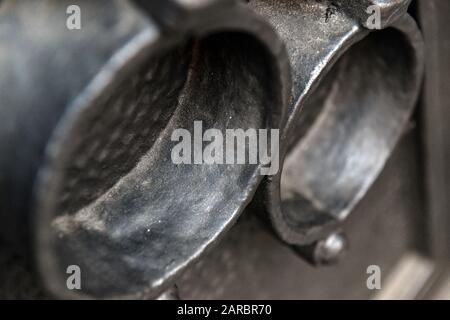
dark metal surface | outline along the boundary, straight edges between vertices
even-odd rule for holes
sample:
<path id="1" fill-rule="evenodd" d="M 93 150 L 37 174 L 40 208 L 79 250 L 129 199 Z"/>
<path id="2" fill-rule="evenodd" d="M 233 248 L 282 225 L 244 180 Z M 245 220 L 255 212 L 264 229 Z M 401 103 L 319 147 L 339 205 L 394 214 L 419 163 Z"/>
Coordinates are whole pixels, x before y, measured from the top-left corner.
<path id="1" fill-rule="evenodd" d="M 257 0 L 249 2 L 251 6 L 271 22 L 286 42 L 293 67 L 293 101 L 289 111 L 289 119 L 282 138 L 281 158 L 284 162 L 282 172 L 265 180 L 255 203 L 256 210 L 263 213 L 265 204 L 272 225 L 281 239 L 292 245 L 306 245 L 322 239 L 338 228 L 369 188 L 382 169 L 404 129 L 415 105 L 421 84 L 423 67 L 423 42 L 414 21 L 407 15 L 402 16 L 387 29 L 371 32 L 366 29 L 345 10 L 338 6 L 329 16 L 330 2 Z M 405 2 L 397 3 L 399 12 L 404 10 Z"/>
<path id="2" fill-rule="evenodd" d="M 418 159 L 420 152 L 420 133 L 416 128 L 405 135 L 375 183 L 348 218 L 345 227 L 349 244 L 349 248 L 337 266 L 317 268 L 305 262 L 290 247 L 282 246 L 251 212 L 246 212 L 224 239 L 219 246 L 200 261 L 177 282 L 181 299 L 369 299 L 377 292 L 368 289 L 366 285 L 368 265 L 377 265 L 381 268 L 383 286 L 387 276 L 404 253 L 417 248 L 424 240 L 422 219 L 425 211 L 422 192 L 421 165 Z"/>
<path id="3" fill-rule="evenodd" d="M 128 1 L 4 0 L 0 7 L 0 266 L 0 298 L 135 298 L 168 300 L 181 299 L 366 299 L 381 295 L 366 286 L 369 265 L 381 268 L 383 288 L 388 285 L 388 277 L 406 253 L 429 248 L 435 258 L 448 258 L 448 174 L 449 165 L 446 97 L 449 42 L 445 34 L 450 7 L 445 0 L 422 0 L 418 6 L 428 51 L 427 76 L 420 113 L 409 119 L 420 88 L 422 69 L 422 38 L 412 18 L 405 14 L 411 0 L 250 0 L 248 6 L 234 0 L 138 0 Z M 257 165 L 214 166 L 202 165 L 174 166 L 169 154 L 175 143 L 169 138 L 174 129 L 183 128 L 193 132 L 193 121 L 203 121 L 204 128 L 282 128 L 281 149 L 284 165 L 279 175 L 262 180 Z M 67 5 L 76 3 L 83 8 L 83 32 L 69 32 L 65 27 Z M 75 264 L 82 268 L 82 291 L 71 291 L 66 288 L 66 266 Z M 367 30 L 368 6 L 381 9 L 381 30 Z M 422 289 L 412 283 L 412 298 Z M 442 279 L 426 273 L 420 279 Z M 404 289 L 402 281 L 394 281 L 397 289 Z M 422 137 L 427 151 L 422 158 Z M 423 176 L 427 182 L 425 203 Z"/>
<path id="4" fill-rule="evenodd" d="M 26 236 L 30 230 L 40 273 L 46 286 L 55 296 L 69 298 L 155 297 L 172 285 L 171 281 L 215 242 L 237 218 L 250 199 L 261 179 L 258 165 L 212 166 L 177 166 L 170 161 L 171 131 L 176 128 L 191 129 L 195 120 L 216 128 L 234 127 L 279 128 L 290 89 L 288 60 L 283 45 L 269 26 L 243 5 L 232 2 L 223 10 L 195 17 L 195 28 L 187 34 L 165 29 L 124 1 L 77 1 L 89 15 L 81 33 L 72 33 L 64 28 L 67 1 L 5 1 L 0 13 L 0 45 L 4 49 L 0 60 L 1 80 L 1 141 L 1 162 L 1 215 L 5 232 L 4 241 L 20 243 L 16 235 L 19 230 Z M 69 291 L 66 286 L 66 267 L 76 263 L 83 271 L 83 288 L 79 291 Z M 26 222 L 30 229 L 22 228 Z"/>

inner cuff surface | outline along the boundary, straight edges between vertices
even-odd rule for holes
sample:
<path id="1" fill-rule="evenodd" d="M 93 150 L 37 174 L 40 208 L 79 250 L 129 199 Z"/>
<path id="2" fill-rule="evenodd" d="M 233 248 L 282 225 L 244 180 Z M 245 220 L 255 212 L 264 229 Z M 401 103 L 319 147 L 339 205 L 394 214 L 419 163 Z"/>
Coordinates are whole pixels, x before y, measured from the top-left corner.
<path id="1" fill-rule="evenodd" d="M 82 293 L 98 297 L 119 296 L 165 286 L 164 281 L 209 244 L 235 216 L 247 199 L 250 186 L 257 178 L 258 165 L 175 165 L 171 158 L 172 149 L 179 141 L 170 141 L 173 131 L 180 128 L 187 129 L 194 139 L 194 121 L 202 121 L 203 129 L 214 128 L 225 132 L 225 128 L 267 128 L 272 120 L 267 111 L 280 103 L 276 93 L 276 82 L 267 51 L 259 42 L 249 35 L 237 33 L 221 33 L 191 42 L 151 59 L 141 73 L 121 82 L 112 93 L 102 98 L 100 102 L 86 109 L 79 117 L 70 135 L 70 145 L 64 145 L 59 167 L 53 174 L 59 175 L 55 208 L 51 225 L 52 244 L 61 279 L 65 283 L 67 266 L 75 264 L 82 270 Z"/>
<path id="2" fill-rule="evenodd" d="M 326 225 L 345 218 L 379 173 L 403 130 L 412 108 L 410 96 L 415 94 L 415 58 L 414 51 L 405 35 L 395 29 L 387 29 L 382 31 L 374 32 L 348 49 L 331 69 L 319 86 L 310 96 L 304 105 L 302 117 L 291 131 L 289 150 L 284 162 L 280 185 L 281 209 L 285 220 L 292 229 L 307 233 L 310 228 Z"/>

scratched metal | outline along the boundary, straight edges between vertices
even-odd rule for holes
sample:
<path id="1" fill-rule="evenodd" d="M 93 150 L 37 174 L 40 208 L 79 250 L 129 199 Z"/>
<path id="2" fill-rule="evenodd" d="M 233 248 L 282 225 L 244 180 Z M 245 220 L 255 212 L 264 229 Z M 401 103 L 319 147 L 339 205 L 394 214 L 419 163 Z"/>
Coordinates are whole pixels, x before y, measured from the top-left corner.
<path id="1" fill-rule="evenodd" d="M 398 16 L 395 22 L 390 21 L 386 29 L 372 31 L 365 28 L 349 9 L 356 1 L 338 3 L 334 1 L 288 1 L 252 0 L 249 5 L 272 23 L 287 45 L 293 69 L 293 91 L 287 126 L 284 133 L 280 159 L 284 159 L 283 170 L 279 174 L 264 181 L 253 203 L 254 210 L 262 214 L 267 211 L 269 221 L 281 239 L 292 245 L 306 245 L 321 239 L 340 226 L 373 183 L 381 171 L 403 131 L 415 105 L 419 92 L 423 70 L 423 45 L 421 35 L 413 19 L 407 15 Z M 404 12 L 407 0 L 397 4 L 399 12 Z"/>
<path id="2" fill-rule="evenodd" d="M 371 193 L 366 195 L 404 131 L 417 96 L 421 75 L 422 41 L 414 22 L 405 13 L 410 1 L 397 0 L 335 1 L 250 1 L 250 7 L 264 17 L 258 18 L 243 5 L 225 0 L 98 1 L 3 1 L 0 10 L 0 96 L 0 220 L 0 248 L 12 254 L 0 255 L 0 275 L 12 275 L 3 287 L 10 288 L 21 281 L 29 283 L 38 297 L 44 296 L 34 278 L 21 272 L 23 257 L 36 256 L 43 284 L 57 298 L 155 298 L 174 298 L 173 283 L 183 271 L 189 270 L 178 282 L 181 298 L 219 298 L 368 297 L 364 269 L 368 264 L 378 264 L 387 270 L 416 239 L 411 214 L 420 211 L 416 164 L 407 161 L 416 154 L 409 138 Z M 174 166 L 170 159 L 172 129 L 181 127 L 192 131 L 193 120 L 203 120 L 205 128 L 286 128 L 281 141 L 285 170 L 272 179 L 266 179 L 251 207 L 270 219 L 280 238 L 291 244 L 306 244 L 321 238 L 344 220 L 351 244 L 346 261 L 336 269 L 313 269 L 303 264 L 289 248 L 281 246 L 251 215 L 245 217 L 206 258 L 204 252 L 216 245 L 250 201 L 261 178 L 257 166 Z M 82 33 L 70 32 L 64 28 L 68 4 L 80 4 L 85 15 Z M 77 294 L 66 291 L 66 268 L 71 263 L 83 267 L 83 290 Z M 371 4 L 382 7 L 382 30 L 371 33 L 365 28 L 365 8 Z M 287 126 L 282 126 L 290 88 L 289 61 L 292 66 L 294 82 Z M 270 21 L 288 47 L 289 60 L 281 41 L 264 20 Z"/>
<path id="3" fill-rule="evenodd" d="M 173 279 L 212 246 L 233 223 L 250 200 L 261 178 L 258 165 L 210 166 L 174 165 L 170 159 L 172 131 L 178 127 L 192 131 L 194 120 L 203 121 L 204 128 L 280 128 L 290 90 L 289 62 L 283 44 L 270 26 L 243 4 L 232 1 L 210 1 L 202 6 L 202 13 L 189 9 L 186 15 L 192 23 L 190 30 L 175 30 L 152 19 L 159 12 L 144 11 L 127 1 L 63 1 L 59 0 L 39 1 L 3 1 L 0 10 L 0 102 L 0 155 L 0 194 L 1 242 L 24 248 L 23 252 L 33 252 L 43 284 L 57 298 L 129 298 L 156 297 L 172 285 Z M 66 8 L 70 3 L 82 7 L 83 18 L 81 31 L 70 31 L 65 28 Z M 82 291 L 69 291 L 66 286 L 66 267 L 73 264 L 80 266 L 83 272 Z"/>

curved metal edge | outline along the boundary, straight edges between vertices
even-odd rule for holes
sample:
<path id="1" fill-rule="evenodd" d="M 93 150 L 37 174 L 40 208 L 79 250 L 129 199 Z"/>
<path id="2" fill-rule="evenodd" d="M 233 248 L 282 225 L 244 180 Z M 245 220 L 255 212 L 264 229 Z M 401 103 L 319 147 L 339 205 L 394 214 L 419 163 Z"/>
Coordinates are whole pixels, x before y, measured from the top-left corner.
<path id="1" fill-rule="evenodd" d="M 338 220 L 331 220 L 325 225 L 319 228 L 311 229 L 308 234 L 294 229 L 287 223 L 281 210 L 280 189 L 280 183 L 281 173 L 273 177 L 267 178 L 262 185 L 263 193 L 262 200 L 266 205 L 265 211 L 268 212 L 270 223 L 278 236 L 285 242 L 292 245 L 307 245 L 323 238 L 341 227 L 342 223 L 356 205 L 368 191 L 370 187 L 381 172 L 387 159 L 385 159 L 382 166 L 373 171 L 371 175 L 366 179 L 365 183 L 354 197 L 345 211 L 340 213 Z M 403 121 L 405 123 L 412 113 L 415 104 L 418 98 L 423 77 L 424 46 L 422 37 L 416 23 L 413 18 L 408 15 L 405 15 L 388 28 L 393 28 L 403 33 L 407 38 L 415 52 L 416 70 L 414 70 L 415 78 L 415 86 L 414 95 L 410 97 L 410 109 L 408 115 Z M 283 136 L 285 139 L 296 118 L 296 113 L 300 112 L 302 105 L 309 95 L 325 76 L 340 57 L 352 46 L 361 40 L 369 33 L 359 27 L 358 30 L 335 50 L 331 54 L 330 59 L 326 62 L 326 66 L 319 71 L 312 80 L 312 83 L 302 95 L 293 112 L 289 116 L 288 125 Z M 281 153 L 280 161 L 283 161 L 286 155 L 286 146 L 283 146 Z M 399 139 L 401 135 L 399 135 L 388 151 L 391 153 Z"/>
<path id="2" fill-rule="evenodd" d="M 286 122 L 287 110 L 292 85 L 291 78 L 291 69 L 287 52 L 285 46 L 271 26 L 264 20 L 255 15 L 248 7 L 241 3 L 237 3 L 233 6 L 230 6 L 219 11 L 215 11 L 199 20 L 197 22 L 189 34 L 199 37 L 204 37 L 218 32 L 231 31 L 247 32 L 260 41 L 267 49 L 276 63 L 277 74 L 279 77 L 278 81 L 280 86 L 280 98 L 279 105 L 274 107 L 271 111 L 272 119 L 270 119 L 269 127 L 277 129 L 282 128 Z M 168 289 L 177 278 L 189 267 L 215 247 L 226 234 L 252 200 L 264 176 L 260 174 L 261 166 L 252 177 L 252 181 L 244 194 L 241 195 L 240 205 L 232 215 L 230 219 L 223 225 L 223 229 L 212 238 L 188 261 L 167 277 L 163 283 L 150 295 L 152 298 Z"/>
<path id="3" fill-rule="evenodd" d="M 3 1 L 0 10 L 0 41 L 2 48 L 0 59 L 1 76 L 0 81 L 1 118 L 3 122 L 0 126 L 0 152 L 3 156 L 0 160 L 0 181 L 1 197 L 0 214 L 3 224 L 0 228 L 0 237 L 22 252 L 27 251 L 31 244 L 28 228 L 22 227 L 29 222 L 33 182 L 44 155 L 44 148 L 59 119 L 71 101 L 95 75 L 103 64 L 117 48 L 122 46 L 134 35 L 144 28 L 150 26 L 145 17 L 134 14 L 127 2 L 115 0 L 98 0 L 94 2 L 83 0 L 72 1 L 64 0 L 42 2 L 27 0 L 20 1 Z M 70 30 L 66 26 L 66 7 L 73 4 L 83 7 L 82 30 Z M 97 13 L 100 6 L 102 15 Z M 98 34 L 102 34 L 102 38 L 98 40 Z"/>
<path id="4" fill-rule="evenodd" d="M 81 295 L 74 291 L 70 291 L 62 285 L 63 279 L 58 277 L 59 273 L 56 257 L 52 253 L 50 225 L 53 217 L 50 208 L 53 201 L 49 196 L 54 194 L 51 170 L 53 159 L 58 157 L 59 146 L 65 143 L 63 136 L 67 129 L 77 116 L 80 111 L 104 92 L 113 89 L 118 77 L 122 77 L 130 72 L 135 67 L 130 65 L 129 59 L 142 59 L 145 55 L 155 51 L 159 39 L 151 33 L 144 31 L 111 58 L 111 59 L 86 88 L 80 96 L 70 105 L 57 126 L 46 148 L 46 158 L 38 174 L 34 188 L 34 212 L 32 216 L 36 227 L 34 236 L 35 249 L 38 268 L 42 281 L 53 296 L 64 299 L 88 299 L 92 297 Z"/>
<path id="5" fill-rule="evenodd" d="M 168 48 L 180 40 L 193 34 L 171 34 L 171 37 L 164 36 L 164 28 L 161 33 L 157 35 L 144 31 L 113 56 L 110 60 L 86 88 L 77 100 L 71 105 L 58 126 L 47 148 L 45 164 L 40 172 L 35 188 L 36 214 L 33 215 L 37 228 L 35 238 L 37 258 L 40 274 L 49 291 L 56 297 L 66 299 L 91 299 L 96 298 L 91 296 L 68 291 L 56 265 L 56 260 L 52 254 L 48 227 L 52 218 L 47 209 L 51 201 L 47 199 L 43 202 L 39 199 L 44 199 L 43 195 L 51 194 L 49 168 L 58 151 L 58 147 L 63 141 L 64 132 L 70 127 L 79 112 L 99 95 L 114 88 L 117 78 L 121 78 L 133 71 L 139 63 L 147 58 L 152 54 Z M 289 60 L 283 44 L 270 26 L 263 20 L 257 17 L 244 5 L 239 4 L 218 12 L 204 20 L 196 20 L 194 35 L 203 36 L 222 31 L 236 31 L 249 33 L 260 41 L 267 48 L 276 64 L 280 85 L 280 104 L 270 111 L 274 116 L 271 126 L 275 128 L 282 128 L 285 121 L 286 110 L 291 89 L 291 82 Z M 110 297 L 116 299 L 155 298 L 170 288 L 181 273 L 215 245 L 224 235 L 227 230 L 232 226 L 252 198 L 263 177 L 257 172 L 253 177 L 252 181 L 246 193 L 242 195 L 240 204 L 222 230 L 206 242 L 191 259 L 173 270 L 155 287 L 150 288 L 145 292 L 140 292 L 118 297 Z M 131 65 L 126 62 L 131 60 L 135 61 Z"/>

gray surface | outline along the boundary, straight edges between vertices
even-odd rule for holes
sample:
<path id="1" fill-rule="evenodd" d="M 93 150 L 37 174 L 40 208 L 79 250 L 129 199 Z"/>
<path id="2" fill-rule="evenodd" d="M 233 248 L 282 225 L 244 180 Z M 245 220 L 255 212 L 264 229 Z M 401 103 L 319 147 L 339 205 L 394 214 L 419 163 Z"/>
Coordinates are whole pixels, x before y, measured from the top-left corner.
<path id="1" fill-rule="evenodd" d="M 181 299 L 313 299 L 317 298 L 324 299 L 359 299 L 368 298 L 372 293 L 365 287 L 366 277 L 366 269 L 369 264 L 377 264 L 381 266 L 383 274 L 387 274 L 403 253 L 410 249 L 415 249 L 423 240 L 422 228 L 424 215 L 420 176 L 420 168 L 417 132 L 413 131 L 404 138 L 384 171 L 351 217 L 346 229 L 350 243 L 350 248 L 338 266 L 315 269 L 296 256 L 291 249 L 281 244 L 271 233 L 266 230 L 255 216 L 245 213 L 222 241 L 220 245 L 178 281 Z M 0 247 L 0 299 L 11 298 L 40 298 L 45 297 L 32 276 L 23 258 Z"/>
<path id="2" fill-rule="evenodd" d="M 348 14 L 348 9 L 359 1 L 349 1 L 335 7 L 333 14 L 328 14 L 334 2 L 330 1 L 252 0 L 250 6 L 272 23 L 287 45 L 293 71 L 293 100 L 289 108 L 288 121 L 283 133 L 280 156 L 284 161 L 284 168 L 277 175 L 265 179 L 258 190 L 254 206 L 258 212 L 266 211 L 269 221 L 282 240 L 293 245 L 308 245 L 325 237 L 338 228 L 366 192 L 383 168 L 410 117 L 418 97 L 423 74 L 423 42 L 415 22 L 408 15 L 404 15 L 386 30 L 367 30 Z M 400 13 L 408 1 L 397 1 Z"/>
<path id="3" fill-rule="evenodd" d="M 351 216 L 346 227 L 350 248 L 338 266 L 315 269 L 296 256 L 291 249 L 284 246 L 262 227 L 258 219 L 246 213 L 229 233 L 220 246 L 178 282 L 181 299 L 358 299 L 366 299 L 373 293 L 366 288 L 366 268 L 374 263 L 381 267 L 383 275 L 387 274 L 403 253 L 410 249 L 414 249 L 423 239 L 419 230 L 423 227 L 422 220 L 424 215 L 421 188 L 417 136 L 412 132 L 404 138 L 382 174 Z"/>
<path id="4" fill-rule="evenodd" d="M 290 89 L 290 70 L 283 44 L 271 27 L 244 4 L 218 0 L 209 1 L 207 12 L 192 10 L 192 29 L 174 31 L 160 25 L 143 12 L 137 10 L 127 1 L 76 1 L 85 14 L 83 29 L 72 32 L 65 27 L 67 2 L 54 0 L 40 1 L 5 1 L 0 11 L 0 47 L 5 49 L 0 58 L 0 161 L 0 241 L 19 244 L 34 254 L 38 270 L 48 290 L 60 298 L 128 298 L 155 297 L 172 285 L 171 280 L 194 261 L 231 227 L 253 195 L 261 179 L 259 164 L 233 165 L 177 165 L 171 159 L 171 151 L 176 143 L 171 140 L 172 131 L 181 128 L 192 132 L 194 121 L 203 121 L 204 128 L 278 128 L 282 127 Z M 83 284 L 80 291 L 68 291 L 66 268 L 74 263 L 82 269 Z"/>
<path id="5" fill-rule="evenodd" d="M 450 17 L 450 1 L 442 0 L 420 0 L 418 4 L 422 27 L 426 43 L 428 57 L 426 62 L 427 78 L 424 89 L 423 102 L 423 132 L 425 148 L 425 154 L 427 198 L 429 217 L 430 249 L 435 257 L 446 260 L 450 258 L 450 212 L 450 108 L 449 104 L 450 98 L 450 81 L 449 77 L 450 71 Z"/>
<path id="6" fill-rule="evenodd" d="M 252 214 L 246 213 L 221 242 L 220 246 L 203 259 L 178 282 L 181 298 L 277 298 L 367 298 L 371 293 L 365 287 L 366 275 L 365 270 L 369 264 L 379 264 L 385 276 L 405 250 L 417 247 L 424 243 L 423 233 L 424 219 L 419 142 L 416 131 L 412 131 L 404 138 L 382 174 L 355 210 L 346 227 L 350 244 L 350 249 L 339 266 L 315 270 L 293 254 L 290 248 L 283 246 Z M 0 298 L 29 298 L 44 297 L 24 257 L 5 248 L 4 244 L 0 242 Z"/>

